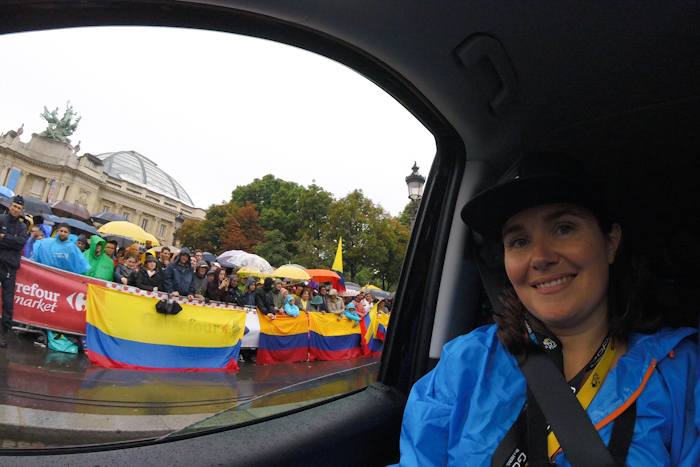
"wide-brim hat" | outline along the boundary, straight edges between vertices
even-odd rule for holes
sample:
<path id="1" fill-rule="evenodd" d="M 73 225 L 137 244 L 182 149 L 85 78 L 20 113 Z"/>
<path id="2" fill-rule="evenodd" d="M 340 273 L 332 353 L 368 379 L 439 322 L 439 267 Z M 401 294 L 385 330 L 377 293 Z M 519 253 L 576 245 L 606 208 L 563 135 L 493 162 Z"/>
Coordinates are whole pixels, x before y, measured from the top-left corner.
<path id="1" fill-rule="evenodd" d="M 507 220 L 521 211 L 536 206 L 557 203 L 568 203 L 580 205 L 592 210 L 599 217 L 609 218 L 609 209 L 605 201 L 605 196 L 586 171 L 582 164 L 574 158 L 559 154 L 530 154 L 521 157 L 510 167 L 494 186 L 479 193 L 462 208 L 461 217 L 470 229 L 484 236 L 501 241 L 502 229 Z"/>

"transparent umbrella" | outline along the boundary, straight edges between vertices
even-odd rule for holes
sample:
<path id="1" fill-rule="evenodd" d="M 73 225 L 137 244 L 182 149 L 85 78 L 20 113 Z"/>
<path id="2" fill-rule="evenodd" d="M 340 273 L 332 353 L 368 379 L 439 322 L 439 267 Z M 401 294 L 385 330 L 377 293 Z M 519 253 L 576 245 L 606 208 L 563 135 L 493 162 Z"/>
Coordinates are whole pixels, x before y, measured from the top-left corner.
<path id="1" fill-rule="evenodd" d="M 225 259 L 227 264 L 231 264 L 234 266 L 223 266 L 227 267 L 245 268 L 246 272 L 251 273 L 255 273 L 267 275 L 274 275 L 274 270 L 270 264 L 260 256 L 250 253 L 243 252 Z M 222 266 L 225 264 L 219 262 Z"/>

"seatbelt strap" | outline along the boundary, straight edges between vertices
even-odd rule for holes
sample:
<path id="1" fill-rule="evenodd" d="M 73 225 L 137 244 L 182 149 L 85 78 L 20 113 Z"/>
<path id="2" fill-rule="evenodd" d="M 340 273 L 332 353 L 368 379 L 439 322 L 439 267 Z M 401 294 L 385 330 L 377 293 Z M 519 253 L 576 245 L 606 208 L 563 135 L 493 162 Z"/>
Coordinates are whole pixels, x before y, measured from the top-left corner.
<path id="1" fill-rule="evenodd" d="M 626 460 L 632 439 L 637 416 L 636 405 L 636 399 L 622 414 L 615 419 L 609 443 L 609 449 L 615 461 L 617 467 L 624 467 L 626 464 Z"/>
<path id="2" fill-rule="evenodd" d="M 614 460 L 591 421 L 553 361 L 542 351 L 538 349 L 528 352 L 526 359 L 521 359 L 520 367 L 539 407 L 555 433 L 567 457 L 572 465 L 578 467 L 612 467 L 616 465 Z"/>

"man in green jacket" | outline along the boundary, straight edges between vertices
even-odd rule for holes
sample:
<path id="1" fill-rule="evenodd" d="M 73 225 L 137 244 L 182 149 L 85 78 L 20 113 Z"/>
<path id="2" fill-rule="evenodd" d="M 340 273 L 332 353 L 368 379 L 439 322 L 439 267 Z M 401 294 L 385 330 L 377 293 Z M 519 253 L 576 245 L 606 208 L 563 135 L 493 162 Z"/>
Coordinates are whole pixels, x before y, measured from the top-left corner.
<path id="1" fill-rule="evenodd" d="M 92 235 L 90 241 L 90 248 L 82 253 L 90 264 L 91 269 L 84 273 L 84 275 L 108 281 L 113 281 L 114 264 L 111 258 L 102 252 L 105 250 L 106 240 L 97 235 Z"/>

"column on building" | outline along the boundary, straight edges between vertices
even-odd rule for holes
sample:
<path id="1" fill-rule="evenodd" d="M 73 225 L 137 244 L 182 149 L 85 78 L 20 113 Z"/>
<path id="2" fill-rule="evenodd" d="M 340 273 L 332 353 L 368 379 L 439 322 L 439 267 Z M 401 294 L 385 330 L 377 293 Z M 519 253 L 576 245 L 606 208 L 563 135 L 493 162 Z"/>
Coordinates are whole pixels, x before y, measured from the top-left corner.
<path id="1" fill-rule="evenodd" d="M 7 178 L 9 172 L 12 167 L 12 163 L 6 160 L 3 164 L 2 170 L 0 173 L 0 184 L 4 185 Z"/>
<path id="2" fill-rule="evenodd" d="M 41 198 L 42 201 L 48 201 L 47 197 L 49 193 L 51 185 L 52 184 L 54 180 L 50 178 L 45 178 L 46 184 L 42 193 Z"/>

